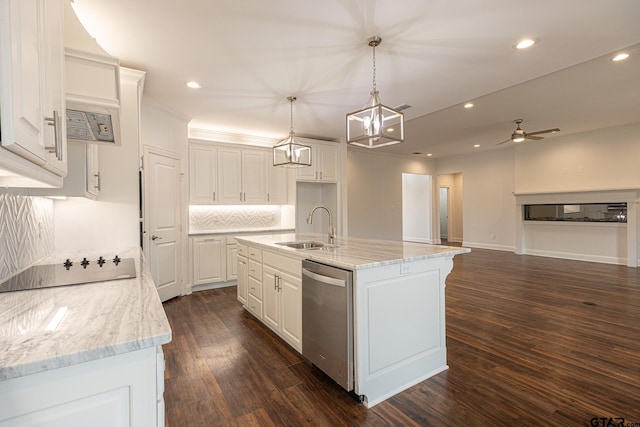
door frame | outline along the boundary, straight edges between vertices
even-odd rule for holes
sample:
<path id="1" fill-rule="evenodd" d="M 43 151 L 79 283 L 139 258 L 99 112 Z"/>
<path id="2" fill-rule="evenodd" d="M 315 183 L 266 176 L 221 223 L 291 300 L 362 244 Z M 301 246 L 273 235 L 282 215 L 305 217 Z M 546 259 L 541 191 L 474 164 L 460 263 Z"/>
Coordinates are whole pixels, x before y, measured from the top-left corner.
<path id="1" fill-rule="evenodd" d="M 141 199 L 140 207 L 141 209 L 141 240 L 143 247 L 143 252 L 147 262 L 150 262 L 149 244 L 149 233 L 147 233 L 146 227 L 149 222 L 148 211 L 149 213 L 149 198 L 146 196 L 148 188 L 148 184 L 145 170 L 150 153 L 151 154 L 167 157 L 178 161 L 180 172 L 180 222 L 181 226 L 180 235 L 180 241 L 182 249 L 178 262 L 180 267 L 179 286 L 181 296 L 187 294 L 186 290 L 187 276 L 186 278 L 187 245 L 187 233 L 188 227 L 185 223 L 185 220 L 188 216 L 186 201 L 186 188 L 184 168 L 184 160 L 181 154 L 145 144 L 144 143 L 141 161 L 141 178 L 142 182 L 140 183 Z"/>
<path id="2" fill-rule="evenodd" d="M 438 239 L 441 243 L 442 236 L 441 223 L 441 190 L 445 189 L 447 194 L 447 198 L 446 202 L 447 204 L 446 208 L 447 216 L 447 240 L 448 242 L 451 236 L 450 232 L 451 228 L 449 219 L 451 215 L 451 187 L 448 185 L 438 185 L 438 195 L 439 199 L 438 206 Z"/>

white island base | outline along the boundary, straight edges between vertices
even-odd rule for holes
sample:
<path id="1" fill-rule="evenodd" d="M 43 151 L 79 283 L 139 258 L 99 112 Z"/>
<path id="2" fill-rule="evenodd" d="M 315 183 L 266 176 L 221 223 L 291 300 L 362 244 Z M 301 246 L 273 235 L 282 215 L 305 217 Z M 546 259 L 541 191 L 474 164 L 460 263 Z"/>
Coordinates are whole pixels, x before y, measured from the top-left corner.
<path id="1" fill-rule="evenodd" d="M 448 368 L 446 356 L 445 297 L 445 279 L 453 267 L 452 256 L 364 269 L 355 271 L 355 304 L 354 308 L 355 326 L 355 393 L 364 397 L 364 406 L 371 407 L 404 390 Z"/>
<path id="2" fill-rule="evenodd" d="M 445 280 L 453 267 L 453 256 L 471 251 L 465 248 L 429 245 L 425 244 L 341 237 L 330 247 L 322 250 L 291 249 L 281 243 L 296 241 L 325 241 L 327 236 L 308 234 L 283 234 L 264 236 L 238 236 L 238 298 L 249 312 L 261 320 L 298 351 L 301 351 L 301 260 L 306 259 L 353 271 L 354 361 L 354 392 L 360 396 L 365 406 L 371 407 L 404 390 L 448 368 L 446 354 Z M 275 270 L 274 264 L 278 266 L 276 274 L 268 273 Z M 275 264 L 273 259 L 283 260 Z"/>

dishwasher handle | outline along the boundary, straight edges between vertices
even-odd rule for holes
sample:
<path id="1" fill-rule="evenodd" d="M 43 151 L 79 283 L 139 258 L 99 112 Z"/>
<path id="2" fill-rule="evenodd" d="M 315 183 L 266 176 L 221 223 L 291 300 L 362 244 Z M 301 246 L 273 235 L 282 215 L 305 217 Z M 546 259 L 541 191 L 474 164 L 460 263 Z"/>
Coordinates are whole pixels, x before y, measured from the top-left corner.
<path id="1" fill-rule="evenodd" d="M 303 267 L 302 271 L 302 275 L 306 276 L 318 282 L 325 284 L 341 287 L 346 287 L 346 280 L 327 276 L 316 273 L 309 270 Z"/>

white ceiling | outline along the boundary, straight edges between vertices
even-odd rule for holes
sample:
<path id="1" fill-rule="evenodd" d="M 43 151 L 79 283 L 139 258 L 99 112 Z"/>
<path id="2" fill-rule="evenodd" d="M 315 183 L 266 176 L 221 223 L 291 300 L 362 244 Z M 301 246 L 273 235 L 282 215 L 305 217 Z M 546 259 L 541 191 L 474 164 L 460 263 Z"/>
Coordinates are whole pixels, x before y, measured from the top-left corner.
<path id="1" fill-rule="evenodd" d="M 406 103 L 406 143 L 381 149 L 399 154 L 433 153 L 434 158 L 509 146 L 495 144 L 508 138 L 515 127 L 513 119 L 524 118 L 523 130 L 530 132 L 559 126 L 562 132 L 546 137 L 545 143 L 560 135 L 640 121 L 640 0 L 319 0 L 75 0 L 75 9 L 84 25 L 106 51 L 120 59 L 122 65 L 147 71 L 145 95 L 170 110 L 191 118 L 190 127 L 284 139 L 290 128 L 289 95 L 298 96 L 293 110 L 296 133 L 340 139 L 345 138 L 345 114 L 363 107 L 372 88 L 372 49 L 366 45 L 367 36 L 378 35 L 384 40 L 376 50 L 377 85 L 383 103 L 392 107 Z M 538 38 L 539 43 L 524 52 L 512 46 L 524 36 Z M 609 60 L 613 54 L 624 49 L 632 57 L 617 64 Z M 195 91 L 184 86 L 190 80 L 198 81 L 203 88 Z M 471 100 L 476 106 L 468 111 L 461 106 Z"/>

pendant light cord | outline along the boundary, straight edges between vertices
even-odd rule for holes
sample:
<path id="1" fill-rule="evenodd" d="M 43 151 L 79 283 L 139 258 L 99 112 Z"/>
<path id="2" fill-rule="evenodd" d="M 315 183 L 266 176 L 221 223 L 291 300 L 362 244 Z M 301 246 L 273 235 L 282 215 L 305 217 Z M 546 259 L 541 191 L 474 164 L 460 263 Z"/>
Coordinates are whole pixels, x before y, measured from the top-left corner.
<path id="1" fill-rule="evenodd" d="M 374 43 L 373 48 L 373 92 L 377 92 L 376 85 L 376 58 L 375 56 L 376 46 Z"/>

